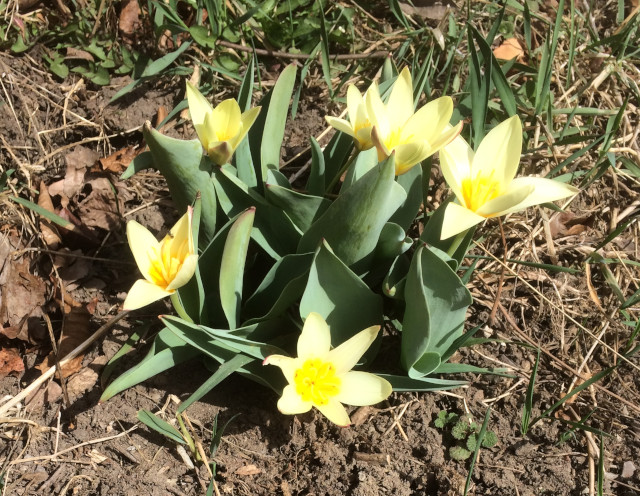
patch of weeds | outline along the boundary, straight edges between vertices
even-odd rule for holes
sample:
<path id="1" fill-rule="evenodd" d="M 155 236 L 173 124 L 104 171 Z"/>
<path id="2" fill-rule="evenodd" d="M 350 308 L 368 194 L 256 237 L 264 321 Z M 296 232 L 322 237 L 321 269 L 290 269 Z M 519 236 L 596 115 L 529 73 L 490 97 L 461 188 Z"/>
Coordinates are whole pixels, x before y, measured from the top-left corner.
<path id="1" fill-rule="evenodd" d="M 478 424 L 468 415 L 461 416 L 455 413 L 441 410 L 434 422 L 435 427 L 450 435 L 453 439 L 453 445 L 449 449 L 449 454 L 452 459 L 463 461 L 468 459 L 478 449 L 478 436 L 482 426 Z M 484 434 L 481 444 L 481 447 L 490 448 L 496 445 L 498 440 L 497 435 L 492 431 L 487 430 Z"/>

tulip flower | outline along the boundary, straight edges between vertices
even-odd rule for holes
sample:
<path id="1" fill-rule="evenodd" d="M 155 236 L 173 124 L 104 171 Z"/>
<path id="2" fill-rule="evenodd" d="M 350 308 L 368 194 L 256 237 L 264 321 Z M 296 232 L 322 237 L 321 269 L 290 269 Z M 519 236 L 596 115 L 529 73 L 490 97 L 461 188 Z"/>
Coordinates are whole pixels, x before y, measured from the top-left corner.
<path id="1" fill-rule="evenodd" d="M 195 271 L 198 257 L 195 250 L 192 232 L 192 208 L 183 215 L 161 242 L 158 242 L 152 233 L 135 221 L 129 221 L 127 225 L 127 235 L 130 248 L 134 256 L 136 263 L 144 278 L 136 281 L 126 297 L 124 304 L 124 310 L 132 310 L 140 308 L 164 297 L 173 295 L 177 289 L 185 285 L 191 278 Z"/>
<path id="2" fill-rule="evenodd" d="M 285 414 L 295 414 L 304 413 L 315 407 L 332 422 L 340 426 L 349 426 L 350 419 L 342 403 L 357 406 L 372 405 L 385 399 L 392 393 L 392 386 L 388 381 L 370 373 L 351 370 L 374 341 L 379 330 L 379 326 L 370 327 L 358 333 L 334 349 L 330 349 L 331 336 L 329 326 L 319 314 L 312 312 L 307 317 L 297 344 L 298 358 L 292 358 L 280 355 L 270 355 L 262 362 L 280 367 L 288 383 L 278 403 L 278 409 Z"/>
<path id="3" fill-rule="evenodd" d="M 255 121 L 260 111 L 260 107 L 255 107 L 242 113 L 236 100 L 232 99 L 223 100 L 215 109 L 211 105 L 195 86 L 187 81 L 187 97 L 191 118 L 198 137 L 207 153 L 213 162 L 220 166 L 229 162 L 233 154 Z"/>
<path id="4" fill-rule="evenodd" d="M 373 88 L 367 92 L 365 101 L 368 116 L 372 124 L 371 139 L 377 149 L 379 162 L 395 152 L 396 176 L 407 172 L 415 165 L 433 154 L 453 140 L 462 130 L 462 122 L 455 126 L 448 125 L 453 111 L 453 100 L 447 96 L 435 99 L 414 112 L 412 79 L 409 69 L 405 67 L 395 82 L 386 106 L 382 101 L 379 92 Z"/>
<path id="5" fill-rule="evenodd" d="M 366 93 L 364 98 L 355 85 L 349 85 L 347 92 L 347 105 L 349 120 L 328 116 L 324 117 L 329 125 L 353 137 L 357 148 L 360 150 L 367 150 L 374 146 L 371 140 L 371 132 L 372 126 L 367 113 L 365 101 Z M 378 91 L 376 86 L 373 91 Z"/>
<path id="6" fill-rule="evenodd" d="M 549 179 L 534 177 L 524 177 L 514 178 L 518 168 L 522 143 L 522 126 L 518 116 L 513 116 L 495 127 L 486 135 L 475 153 L 463 138 L 459 137 L 439 152 L 440 164 L 443 176 L 456 197 L 458 203 L 450 202 L 445 211 L 441 239 L 446 239 L 464 231 L 488 218 L 496 217 L 522 210 L 530 206 L 562 199 L 576 194 L 580 191 L 572 186 Z"/>

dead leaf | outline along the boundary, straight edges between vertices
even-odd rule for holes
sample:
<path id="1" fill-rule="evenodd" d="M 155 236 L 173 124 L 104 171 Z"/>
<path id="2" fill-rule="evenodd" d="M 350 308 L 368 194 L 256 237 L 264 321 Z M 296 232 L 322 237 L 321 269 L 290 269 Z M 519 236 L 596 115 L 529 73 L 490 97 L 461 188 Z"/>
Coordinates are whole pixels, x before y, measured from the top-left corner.
<path id="1" fill-rule="evenodd" d="M 102 170 L 112 172 L 119 175 L 125 170 L 133 159 L 140 153 L 141 149 L 130 145 L 129 147 L 119 150 L 109 156 L 99 160 Z"/>
<path id="2" fill-rule="evenodd" d="M 24 363 L 20 354 L 17 349 L 11 348 L 0 348 L 0 379 L 12 374 L 19 376 L 24 372 Z"/>
<path id="3" fill-rule="evenodd" d="M 62 395 L 62 388 L 56 381 L 49 381 L 46 387 L 42 387 L 31 393 L 25 400 L 25 405 L 34 410 L 42 408 L 45 405 L 49 405 L 56 402 Z"/>
<path id="4" fill-rule="evenodd" d="M 234 472 L 238 475 L 243 476 L 257 475 L 263 472 L 262 471 L 262 470 L 257 467 L 257 466 L 253 464 L 249 464 L 239 468 Z"/>
<path id="5" fill-rule="evenodd" d="M 66 50 L 65 60 L 75 59 L 76 60 L 84 60 L 90 62 L 94 62 L 94 56 L 89 52 L 71 47 L 67 47 Z"/>
<path id="6" fill-rule="evenodd" d="M 70 199 L 79 192 L 83 188 L 85 181 L 85 175 L 88 169 L 98 160 L 99 156 L 96 152 L 88 148 L 81 146 L 76 146 L 74 150 L 65 156 L 65 161 L 67 165 L 64 179 L 61 185 L 57 182 L 50 185 L 49 189 L 50 195 L 60 194 L 62 198 L 62 205 L 66 207 L 64 199 Z"/>
<path id="7" fill-rule="evenodd" d="M 525 54 L 524 50 L 521 45 L 516 38 L 510 38 L 504 40 L 502 44 L 494 49 L 493 52 L 494 56 L 498 59 L 505 60 L 511 60 L 516 58 L 517 62 L 521 63 L 525 63 Z"/>
<path id="8" fill-rule="evenodd" d="M 79 204 L 79 212 L 83 225 L 90 227 L 96 227 L 107 230 L 116 230 L 120 228 L 122 221 L 122 216 L 120 212 L 125 208 L 121 198 L 115 194 L 113 185 L 106 177 L 98 177 L 87 182 L 82 192 L 88 194 Z"/>
<path id="9" fill-rule="evenodd" d="M 61 245 L 61 239 L 53 225 L 42 216 L 40 218 L 40 229 L 44 240 L 48 247 L 55 250 Z M 40 182 L 38 201 L 38 205 L 50 212 L 55 213 L 55 209 L 48 191 L 47 187 L 43 181 Z"/>
<path id="10" fill-rule="evenodd" d="M 137 32 L 141 29 L 140 16 L 141 11 L 137 0 L 124 0 L 121 5 L 121 8 L 118 27 L 124 41 L 130 44 L 135 40 Z"/>
<path id="11" fill-rule="evenodd" d="M 3 326 L 0 333 L 11 339 L 19 339 L 25 341 L 30 341 L 29 325 L 36 325 L 42 314 L 42 306 L 46 301 L 46 285 L 42 279 L 31 274 L 29 270 L 29 261 L 24 258 L 22 260 L 8 264 L 8 270 L 3 270 L 0 276 L 0 322 Z"/>
<path id="12" fill-rule="evenodd" d="M 58 347 L 58 358 L 61 360 L 70 352 L 87 339 L 90 336 L 89 325 L 91 314 L 85 307 L 72 307 L 67 315 L 65 315 L 61 338 Z M 66 378 L 79 371 L 81 367 L 84 355 L 80 354 L 62 367 L 62 375 Z M 35 367 L 44 373 L 56 363 L 54 352 L 52 351 L 45 359 L 42 363 Z"/>
<path id="13" fill-rule="evenodd" d="M 591 224 L 593 219 L 591 215 L 576 216 L 576 215 L 570 212 L 560 212 L 552 217 L 549 224 L 552 238 L 556 238 L 562 236 L 576 235 L 586 231 Z"/>
<path id="14" fill-rule="evenodd" d="M 107 361 L 107 357 L 103 355 L 98 357 L 90 364 L 71 377 L 67 382 L 67 391 L 69 396 L 72 401 L 86 391 L 91 389 L 96 383 L 99 376 L 98 371 L 101 370 Z"/>
<path id="15" fill-rule="evenodd" d="M 75 258 L 73 257 L 56 255 L 54 258 L 54 262 L 58 271 L 58 274 L 63 281 L 67 290 L 70 291 L 78 287 L 78 282 L 89 275 L 93 263 L 89 259 L 80 257 Z M 82 255 L 82 250 L 77 250 L 71 251 L 64 249 L 66 253 Z"/>
<path id="16" fill-rule="evenodd" d="M 406 2 L 400 1 L 399 4 L 402 11 L 407 15 L 416 15 L 425 19 L 442 20 L 450 9 L 456 7 L 455 2 L 448 0 L 413 0 L 410 2 Z"/>

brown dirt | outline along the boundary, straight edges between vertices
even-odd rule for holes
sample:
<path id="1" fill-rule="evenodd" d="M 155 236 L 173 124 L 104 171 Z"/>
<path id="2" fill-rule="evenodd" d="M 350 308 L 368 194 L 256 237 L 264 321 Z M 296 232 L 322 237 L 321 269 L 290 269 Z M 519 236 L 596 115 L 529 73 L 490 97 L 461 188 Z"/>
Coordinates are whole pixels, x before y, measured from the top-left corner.
<path id="1" fill-rule="evenodd" d="M 483 450 L 474 470 L 469 494 L 498 496 L 583 495 L 597 466 L 598 437 L 578 430 L 561 443 L 558 438 L 570 428 L 557 420 L 539 422 L 525 438 L 519 430 L 524 395 L 536 352 L 519 344 L 526 340 L 543 348 L 534 402 L 534 416 L 565 394 L 593 339 L 567 318 L 568 314 L 589 330 L 600 330 L 604 321 L 611 322 L 604 340 L 612 346 L 630 335 L 617 316 L 617 304 L 601 273 L 555 274 L 520 265 L 506 273 L 501 310 L 493 324 L 489 318 L 498 284 L 500 265 L 492 259 L 480 261 L 470 286 L 475 296 L 468 327 L 480 325 L 485 338 L 496 339 L 460 353 L 453 360 L 481 366 L 506 367 L 513 377 L 468 374 L 469 387 L 448 393 L 394 394 L 386 404 L 351 412 L 356 425 L 340 430 L 314 412 L 296 417 L 281 416 L 276 409 L 277 396 L 251 382 L 233 376 L 186 412 L 206 451 L 216 414 L 221 425 L 238 413 L 229 426 L 214 459 L 217 465 L 216 483 L 220 494 L 345 495 L 462 495 L 470 463 L 452 460 L 447 451 L 453 440 L 433 425 L 439 410 L 466 414 L 481 423 L 489 404 L 492 410 L 489 426 L 500 440 L 495 447 Z M 211 373 L 198 361 L 192 361 L 120 394 L 102 405 L 98 402 L 102 389 L 94 374 L 65 407 L 56 381 L 48 386 L 47 396 L 1 420 L 0 456 L 5 468 L 3 495 L 57 494 L 124 495 L 202 495 L 210 478 L 201 462 L 189 469 L 174 444 L 136 421 L 139 409 L 163 410 L 166 420 L 175 419 L 176 399 L 186 399 Z M 65 177 L 68 155 L 82 144 L 102 158 L 128 146 L 141 146 L 140 124 L 154 117 L 162 104 L 169 110 L 181 96 L 174 81 L 162 81 L 133 94 L 115 106 L 105 104 L 124 80 L 100 91 L 80 87 L 67 98 L 66 129 L 63 120 L 65 99 L 72 87 L 57 84 L 28 59 L 0 56 L 3 77 L 12 89 L 10 104 L 0 106 L 0 134 L 3 138 L 0 167 L 18 169 L 14 189 L 37 188 L 41 180 L 48 186 Z M 0 346 L 20 350 L 27 371 L 0 378 L 0 397 L 17 394 L 40 373 L 34 368 L 52 348 L 41 314 L 48 314 L 56 336 L 62 327 L 61 283 L 67 290 L 69 303 L 92 308 L 91 333 L 115 315 L 135 275 L 123 232 L 124 220 L 135 218 L 155 231 L 165 231 L 175 218 L 161 177 L 150 172 L 121 184 L 113 174 L 97 171 L 95 175 L 113 180 L 122 201 L 119 223 L 109 230 L 94 226 L 89 241 L 66 236 L 60 249 L 74 246 L 91 259 L 77 279 L 55 274 L 56 259 L 44 249 L 39 219 L 3 198 L 2 233 L 31 251 L 14 254 L 11 263 L 26 261 L 31 274 L 46 282 L 43 308 L 26 340 L 0 335 Z M 605 494 L 632 495 L 640 485 L 640 470 L 623 478 L 623 465 L 640 460 L 640 426 L 637 419 L 640 376 L 631 366 L 622 366 L 615 374 L 579 395 L 573 404 L 559 413 L 564 420 L 575 420 L 595 410 L 587 424 L 611 434 L 605 440 Z M 584 259 L 580 247 L 595 245 L 610 229 L 610 204 L 626 205 L 634 199 L 634 183 L 607 175 L 570 207 L 575 215 L 587 215 L 582 232 L 556 238 L 555 249 L 560 261 L 567 266 Z M 546 262 L 551 258 L 538 210 L 532 210 L 507 222 L 507 243 L 523 259 Z M 161 302 L 120 322 L 84 356 L 80 372 L 87 370 L 100 374 L 103 364 L 116 353 L 140 320 L 159 314 L 165 308 Z M 304 93 L 297 119 L 290 126 L 285 161 L 304 151 L 308 135 L 321 132 L 323 110 L 317 86 Z M 599 345 L 585 372 L 593 374 L 613 363 L 612 354 Z M 502 255 L 501 241 L 495 223 L 483 230 L 487 252 Z M 616 253 L 635 259 L 638 238 L 631 237 L 629 246 L 615 246 Z M 619 277 L 633 287 L 638 277 L 637 268 L 627 266 Z M 69 211 L 77 216 L 86 191 L 70 196 Z M 131 354 L 128 366 L 144 355 L 149 336 Z M 185 126 L 165 131 L 188 137 L 192 131 Z M 594 305 L 589 286 L 600 296 L 602 311 Z M 306 160 L 304 153 L 290 167 L 301 166 Z M 486 255 L 480 246 L 473 253 Z M 394 365 L 398 357 L 385 358 Z"/>

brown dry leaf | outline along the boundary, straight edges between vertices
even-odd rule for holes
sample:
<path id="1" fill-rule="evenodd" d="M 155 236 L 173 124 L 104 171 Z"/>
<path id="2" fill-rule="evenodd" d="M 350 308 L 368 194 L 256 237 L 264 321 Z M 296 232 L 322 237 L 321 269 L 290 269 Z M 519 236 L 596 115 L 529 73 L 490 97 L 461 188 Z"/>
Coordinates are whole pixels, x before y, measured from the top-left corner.
<path id="1" fill-rule="evenodd" d="M 249 464 L 244 466 L 237 469 L 235 473 L 238 475 L 243 476 L 257 475 L 263 472 L 262 471 L 262 470 L 257 467 L 257 466 L 253 464 Z"/>
<path id="2" fill-rule="evenodd" d="M 94 56 L 89 52 L 71 47 L 67 47 L 66 50 L 65 60 L 74 59 L 79 60 L 83 60 L 91 62 L 94 62 Z"/>
<path id="3" fill-rule="evenodd" d="M 129 147 L 119 150 L 109 156 L 99 160 L 102 170 L 112 172 L 119 175 L 125 170 L 133 159 L 140 153 L 141 149 L 137 149 L 133 146 L 129 146 Z"/>
<path id="4" fill-rule="evenodd" d="M 89 194 L 79 203 L 79 213 L 84 226 L 92 227 L 96 227 L 107 230 L 116 230 L 120 228 L 122 221 L 122 217 L 120 213 L 125 208 L 121 198 L 114 193 L 114 187 L 110 181 L 104 177 L 98 177 L 87 182 L 85 190 Z"/>
<path id="5" fill-rule="evenodd" d="M 54 262 L 58 271 L 58 274 L 65 284 L 65 289 L 71 291 L 77 288 L 79 284 L 78 281 L 88 276 L 92 267 L 92 263 L 89 259 L 79 257 L 75 258 L 67 256 L 58 256 L 60 255 L 54 257 Z M 71 251 L 64 249 L 66 253 L 82 255 L 82 250 L 77 250 Z"/>
<path id="6" fill-rule="evenodd" d="M 592 216 L 590 215 L 577 216 L 570 212 L 561 212 L 553 216 L 553 217 L 550 221 L 550 229 L 552 238 L 556 238 L 560 236 L 566 236 L 579 234 L 585 231 L 592 222 Z"/>
<path id="7" fill-rule="evenodd" d="M 56 402 L 62 395 L 62 388 L 56 381 L 49 381 L 46 387 L 42 387 L 33 392 L 25 398 L 25 403 L 29 408 L 33 410 L 42 408 L 45 405 L 49 405 Z"/>
<path id="8" fill-rule="evenodd" d="M 61 240 L 53 225 L 43 217 L 40 217 L 40 229 L 44 240 L 48 247 L 55 250 L 60 246 Z M 55 213 L 55 210 L 50 196 L 47 187 L 43 181 L 40 182 L 38 201 L 38 205 L 50 212 Z"/>
<path id="9" fill-rule="evenodd" d="M 140 30 L 141 26 L 140 19 L 139 17 L 141 12 L 137 0 L 124 0 L 121 5 L 118 28 L 123 38 L 127 43 L 132 43 L 136 37 L 136 32 Z"/>
<path id="10" fill-rule="evenodd" d="M 14 374 L 20 376 L 24 370 L 24 363 L 20 354 L 17 349 L 11 348 L 0 348 L 0 380 L 10 374 Z"/>
<path id="11" fill-rule="evenodd" d="M 30 341 L 29 327 L 38 323 L 42 314 L 42 306 L 46 301 L 46 285 L 42 279 L 31 274 L 29 270 L 29 261 L 24 258 L 19 261 L 6 264 L 0 275 L 0 322 L 3 326 L 0 333 L 11 339 L 19 339 L 25 341 Z"/>
<path id="12" fill-rule="evenodd" d="M 519 63 L 525 63 L 525 53 L 523 48 L 516 38 L 510 38 L 504 40 L 502 44 L 494 49 L 493 52 L 494 56 L 498 59 L 505 60 L 510 60 L 516 58 Z"/>
<path id="13" fill-rule="evenodd" d="M 400 1 L 399 4 L 402 11 L 407 15 L 416 15 L 425 19 L 442 20 L 447 13 L 448 9 L 456 7 L 455 2 L 448 0 L 413 0 L 410 2 L 406 2 Z"/>
<path id="14" fill-rule="evenodd" d="M 58 348 L 58 356 L 60 360 L 88 338 L 90 334 L 89 325 L 91 314 L 85 307 L 72 307 L 69 312 L 65 316 L 61 339 Z M 62 375 L 66 378 L 79 371 L 81 367 L 84 355 L 80 354 L 62 367 Z M 56 364 L 54 352 L 52 351 L 41 364 L 35 367 L 43 373 Z"/>
<path id="15" fill-rule="evenodd" d="M 72 152 L 65 156 L 65 161 L 67 165 L 64 179 L 50 185 L 48 190 L 52 196 L 57 194 L 61 196 L 62 205 L 66 207 L 69 199 L 78 193 L 83 187 L 85 183 L 85 175 L 88 169 L 99 159 L 99 155 L 94 151 L 88 148 L 81 146 L 77 146 Z"/>
<path id="16" fill-rule="evenodd" d="M 98 372 L 106 363 L 108 361 L 106 356 L 103 355 L 98 357 L 86 367 L 81 370 L 70 378 L 67 383 L 67 391 L 72 401 L 86 391 L 92 388 L 96 383 L 99 376 Z"/>

